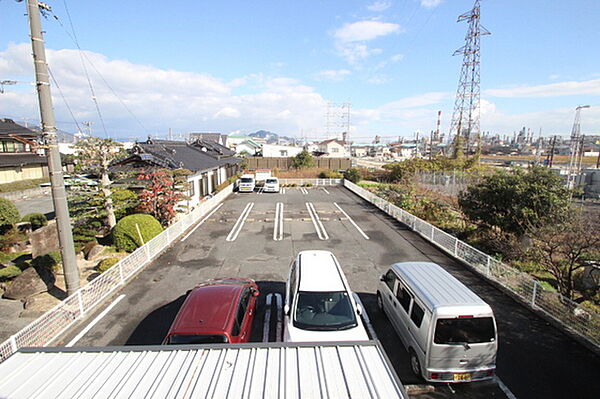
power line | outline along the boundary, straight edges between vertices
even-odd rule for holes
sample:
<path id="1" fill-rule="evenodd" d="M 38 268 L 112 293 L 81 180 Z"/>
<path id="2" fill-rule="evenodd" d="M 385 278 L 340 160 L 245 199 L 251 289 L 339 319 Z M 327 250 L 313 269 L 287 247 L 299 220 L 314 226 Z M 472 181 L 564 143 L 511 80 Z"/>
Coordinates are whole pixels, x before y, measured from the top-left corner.
<path id="1" fill-rule="evenodd" d="M 78 130 L 81 131 L 81 129 L 65 97 L 60 86 L 54 76 L 49 66 L 48 67 L 49 74 L 58 90 L 64 103 L 68 110 L 73 120 L 76 125 Z"/>

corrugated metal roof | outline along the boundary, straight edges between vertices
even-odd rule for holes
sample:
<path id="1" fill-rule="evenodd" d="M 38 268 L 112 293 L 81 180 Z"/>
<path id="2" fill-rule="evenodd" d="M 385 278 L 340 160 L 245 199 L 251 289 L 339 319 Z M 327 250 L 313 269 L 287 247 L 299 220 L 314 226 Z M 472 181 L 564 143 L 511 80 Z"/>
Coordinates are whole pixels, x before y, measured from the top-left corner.
<path id="1" fill-rule="evenodd" d="M 475 294 L 467 287 L 441 267 L 435 263 L 423 262 L 404 262 L 394 264 L 393 267 L 398 273 L 411 283 L 410 288 L 416 291 L 419 296 L 431 309 L 442 306 L 469 305 L 483 305 L 487 306 L 485 302 Z"/>
<path id="2" fill-rule="evenodd" d="M 115 397 L 180 398 L 408 398 L 379 344 L 373 341 L 351 343 L 324 343 L 302 344 L 266 343 L 199 346 L 126 347 L 96 348 L 38 348 L 22 349 L 0 365 L 0 398 L 102 398 Z"/>

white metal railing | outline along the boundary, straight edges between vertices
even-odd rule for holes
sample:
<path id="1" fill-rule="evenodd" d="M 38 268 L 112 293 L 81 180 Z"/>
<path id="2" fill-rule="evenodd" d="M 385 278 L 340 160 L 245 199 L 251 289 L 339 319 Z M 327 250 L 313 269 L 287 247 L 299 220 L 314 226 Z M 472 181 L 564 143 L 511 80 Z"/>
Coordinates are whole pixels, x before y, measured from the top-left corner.
<path id="1" fill-rule="evenodd" d="M 541 284 L 531 276 L 501 262 L 461 241 L 449 234 L 345 179 L 344 186 L 365 200 L 371 203 L 407 226 L 454 257 L 461 260 L 472 267 L 477 272 L 507 288 L 523 302 L 532 308 L 548 315 L 565 328 L 579 335 L 596 348 L 600 350 L 600 314 L 586 308 L 556 292 L 545 290 Z"/>
<path id="2" fill-rule="evenodd" d="M 320 178 L 316 179 L 291 178 L 290 178 L 283 178 L 279 180 L 280 185 L 296 184 L 297 186 L 301 186 L 305 184 L 310 184 L 316 186 L 328 186 L 343 185 L 343 179 L 331 179 L 327 178 L 321 179 Z"/>
<path id="3" fill-rule="evenodd" d="M 117 289 L 125 284 L 130 278 L 147 265 L 191 226 L 199 220 L 227 197 L 233 190 L 232 184 L 218 193 L 212 198 L 199 204 L 194 210 L 166 229 L 147 243 L 136 250 L 53 308 L 21 330 L 0 345 L 0 363 L 21 347 L 47 346 L 79 320 L 85 316 Z"/>

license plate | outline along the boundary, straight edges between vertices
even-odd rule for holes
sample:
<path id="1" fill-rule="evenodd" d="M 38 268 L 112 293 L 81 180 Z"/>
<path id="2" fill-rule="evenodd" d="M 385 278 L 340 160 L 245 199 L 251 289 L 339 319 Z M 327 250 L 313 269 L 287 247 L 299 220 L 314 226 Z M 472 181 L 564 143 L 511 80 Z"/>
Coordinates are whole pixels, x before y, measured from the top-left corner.
<path id="1" fill-rule="evenodd" d="M 471 380 L 471 374 L 469 373 L 456 373 L 458 374 L 454 374 L 454 381 L 467 381 Z"/>

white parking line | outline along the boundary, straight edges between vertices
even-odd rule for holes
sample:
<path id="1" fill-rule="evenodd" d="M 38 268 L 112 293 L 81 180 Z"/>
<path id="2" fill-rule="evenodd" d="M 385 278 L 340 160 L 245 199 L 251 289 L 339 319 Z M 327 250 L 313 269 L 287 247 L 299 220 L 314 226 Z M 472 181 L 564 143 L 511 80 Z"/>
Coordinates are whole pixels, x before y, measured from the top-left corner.
<path id="1" fill-rule="evenodd" d="M 189 236 L 213 214 L 224 204 L 222 203 L 221 203 L 213 210 L 195 226 L 181 241 L 185 241 Z"/>
<path id="2" fill-rule="evenodd" d="M 277 202 L 276 207 L 274 223 L 273 240 L 278 241 L 282 240 L 283 238 L 283 203 Z"/>
<path id="3" fill-rule="evenodd" d="M 281 194 L 285 194 L 286 192 L 286 188 L 285 187 L 281 189 L 280 192 Z"/>
<path id="4" fill-rule="evenodd" d="M 254 204 L 253 202 L 247 204 L 244 210 L 236 222 L 228 236 L 226 237 L 226 241 L 233 241 L 236 239 L 242 228 L 246 219 L 250 213 L 251 209 L 253 208 Z"/>
<path id="5" fill-rule="evenodd" d="M 306 203 L 306 207 L 308 211 L 318 236 L 322 240 L 328 240 L 329 237 L 319 217 L 317 212 L 312 203 Z"/>
<path id="6" fill-rule="evenodd" d="M 509 399 L 517 399 L 517 398 L 510 390 L 500 379 L 497 375 L 496 375 L 494 379 L 500 388 L 505 394 Z"/>
<path id="7" fill-rule="evenodd" d="M 270 325 L 271 309 L 272 298 L 273 294 L 268 294 L 266 298 L 265 313 L 265 315 L 263 325 L 263 337 L 262 341 L 265 342 L 269 342 L 269 329 Z"/>
<path id="8" fill-rule="evenodd" d="M 321 187 L 323 191 L 324 191 L 329 195 L 330 194 L 328 190 L 323 187 Z"/>
<path id="9" fill-rule="evenodd" d="M 89 324 L 75 337 L 65 346 L 67 347 L 72 347 L 76 343 L 88 332 L 116 305 L 125 297 L 125 294 L 122 294 L 118 297 L 103 311 Z"/>
<path id="10" fill-rule="evenodd" d="M 282 333 L 283 314 L 282 301 L 282 295 L 278 293 L 274 293 L 275 296 L 277 308 L 277 315 L 276 336 L 276 341 L 283 340 Z"/>
<path id="11" fill-rule="evenodd" d="M 345 216 L 353 225 L 365 239 L 369 240 L 369 238 L 364 232 L 353 220 L 338 204 L 334 202 L 334 204 Z"/>
<path id="12" fill-rule="evenodd" d="M 300 191 L 305 195 L 309 194 L 308 193 L 308 192 L 304 187 L 300 187 Z"/>

